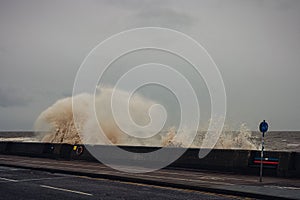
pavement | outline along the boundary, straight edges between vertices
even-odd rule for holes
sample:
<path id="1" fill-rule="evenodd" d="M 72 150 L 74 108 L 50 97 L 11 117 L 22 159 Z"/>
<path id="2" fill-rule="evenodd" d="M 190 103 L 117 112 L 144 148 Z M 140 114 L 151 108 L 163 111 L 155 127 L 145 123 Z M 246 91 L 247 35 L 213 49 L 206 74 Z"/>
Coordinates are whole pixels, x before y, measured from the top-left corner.
<path id="1" fill-rule="evenodd" d="M 292 179 L 273 177 L 264 177 L 262 183 L 259 182 L 259 177 L 254 176 L 230 173 L 180 169 L 168 168 L 149 173 L 139 174 L 131 174 L 114 170 L 99 163 L 82 161 L 69 161 L 39 158 L 34 158 L 18 156 L 4 155 L 0 155 L 0 166 L 19 167 L 26 169 L 65 174 L 95 178 L 101 178 L 139 184 L 189 190 L 194 191 L 207 192 L 245 197 L 265 199 L 300 199 L 300 179 Z"/>

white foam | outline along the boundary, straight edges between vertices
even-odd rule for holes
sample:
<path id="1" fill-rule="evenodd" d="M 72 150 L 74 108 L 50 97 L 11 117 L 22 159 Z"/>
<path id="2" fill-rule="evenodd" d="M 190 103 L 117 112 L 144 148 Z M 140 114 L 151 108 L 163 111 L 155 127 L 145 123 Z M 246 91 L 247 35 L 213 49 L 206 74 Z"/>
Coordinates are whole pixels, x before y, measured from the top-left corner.
<path id="1" fill-rule="evenodd" d="M 94 112 L 91 103 L 92 96 L 88 94 L 83 94 L 73 97 L 73 99 L 76 103 L 76 109 L 72 110 L 72 98 L 70 97 L 59 100 L 54 104 L 41 113 L 35 123 L 35 130 L 39 132 L 41 136 L 39 140 L 44 142 L 65 143 L 76 144 L 80 143 L 95 144 L 108 144 L 131 145 L 154 146 L 186 146 L 186 141 L 190 134 L 185 132 L 184 137 L 175 137 L 177 132 L 176 127 L 171 127 L 165 131 L 163 130 L 155 136 L 150 138 L 144 139 L 131 137 L 124 133 L 115 123 L 110 107 L 112 88 L 106 87 L 99 89 L 95 98 L 95 104 L 97 119 L 94 118 Z M 215 148 L 226 149 L 257 149 L 257 145 L 251 140 L 251 131 L 247 128 L 246 124 L 242 124 L 239 131 L 232 131 L 226 125 Z M 148 114 L 149 108 L 157 103 L 140 95 L 134 95 L 132 101 L 130 101 L 130 113 L 137 124 L 145 125 L 149 123 L 149 116 Z M 203 147 L 202 143 L 205 133 L 205 128 L 202 130 L 198 131 L 192 147 Z M 128 96 L 128 92 L 119 90 L 119 101 L 127 101 L 127 98 L 122 99 L 122 96 Z M 103 132 L 99 129 L 98 120 L 101 125 Z M 73 112 L 76 112 L 76 119 L 73 116 Z M 104 137 L 108 138 L 110 142 L 107 142 Z M 142 131 L 138 134 L 144 134 Z M 76 121 L 76 127 L 74 122 Z"/>

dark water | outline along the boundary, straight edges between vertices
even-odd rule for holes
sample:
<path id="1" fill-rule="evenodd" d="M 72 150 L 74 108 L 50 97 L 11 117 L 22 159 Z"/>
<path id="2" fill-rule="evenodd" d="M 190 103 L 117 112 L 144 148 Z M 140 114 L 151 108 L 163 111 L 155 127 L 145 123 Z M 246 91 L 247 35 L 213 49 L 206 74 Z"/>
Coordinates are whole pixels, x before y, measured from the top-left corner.
<path id="1" fill-rule="evenodd" d="M 10 138 L 25 137 L 34 137 L 35 135 L 36 134 L 32 131 L 3 131 L 1 132 L 0 133 L 0 138 Z"/>
<path id="2" fill-rule="evenodd" d="M 268 151 L 287 151 L 300 152 L 300 131 L 270 131 L 272 132 L 267 132 L 265 136 L 265 150 Z M 0 141 L 11 141 L 28 142 L 32 142 L 37 141 L 35 137 L 36 136 L 34 132 L 27 131 L 12 131 L 10 132 L 0 132 Z M 255 132 L 253 131 L 250 138 L 249 139 L 256 147 L 260 149 L 261 141 L 261 133 L 259 132 Z"/>
<path id="3" fill-rule="evenodd" d="M 265 136 L 265 146 L 266 150 L 286 151 L 295 151 L 300 152 L 300 131 L 275 131 L 273 132 L 267 132 Z M 252 132 L 252 134 L 256 134 L 259 135 L 259 139 L 261 139 L 261 133 L 257 132 Z"/>

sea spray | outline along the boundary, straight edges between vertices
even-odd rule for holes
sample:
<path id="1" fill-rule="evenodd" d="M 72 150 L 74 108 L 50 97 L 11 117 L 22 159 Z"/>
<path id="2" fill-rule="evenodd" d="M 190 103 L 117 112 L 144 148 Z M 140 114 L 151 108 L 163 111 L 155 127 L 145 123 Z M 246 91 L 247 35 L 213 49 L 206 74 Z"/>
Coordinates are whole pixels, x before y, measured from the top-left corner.
<path id="1" fill-rule="evenodd" d="M 95 96 L 95 106 L 92 105 L 93 96 L 88 94 L 83 94 L 73 97 L 73 104 L 75 101 L 76 108 L 72 110 L 72 98 L 70 97 L 59 100 L 40 114 L 35 123 L 35 130 L 41 134 L 39 134 L 42 142 L 66 143 L 75 144 L 83 143 L 88 144 L 101 144 L 152 145 L 161 145 L 161 135 L 159 134 L 150 138 L 143 139 L 139 138 L 137 139 L 126 134 L 118 127 L 114 120 L 110 106 L 113 89 L 109 87 L 103 87 L 102 89 L 98 88 L 97 94 Z M 131 116 L 135 122 L 140 125 L 145 125 L 149 123 L 150 119 L 148 113 L 149 108 L 156 103 L 137 94 L 134 94 L 129 104 Z M 120 97 L 128 96 L 127 92 L 120 90 L 116 90 Z M 127 98 L 120 98 L 119 101 L 127 101 Z M 136 134 L 144 135 L 143 131 Z M 104 137 L 108 138 L 108 143 Z M 116 113 L 122 115 L 124 113 Z M 99 127 L 101 124 L 101 130 Z M 94 117 L 96 113 L 96 118 Z"/>
<path id="2" fill-rule="evenodd" d="M 85 125 L 81 133 L 82 138 L 84 139 L 83 143 L 88 144 L 108 144 L 131 145 L 144 145 L 149 146 L 153 145 L 157 146 L 161 146 L 161 134 L 148 138 L 143 139 L 142 136 L 146 135 L 146 133 L 142 131 L 133 134 L 138 137 L 133 137 L 123 132 L 116 123 L 111 109 L 111 100 L 113 89 L 108 87 L 105 87 L 98 90 L 95 99 L 95 113 L 91 110 Z M 150 107 L 157 103 L 138 94 L 133 94 L 129 102 L 129 109 L 132 120 L 137 124 L 142 126 L 146 125 L 150 122 L 150 118 L 148 114 Z M 120 90 L 115 90 L 115 93 L 117 93 L 119 105 L 127 104 L 128 98 L 130 95 L 128 92 Z M 131 124 L 126 124 L 126 130 L 130 130 L 135 131 Z M 114 113 L 122 117 L 127 117 L 126 114 L 121 112 L 122 113 Z M 104 139 L 108 137 L 108 141 Z M 96 117 L 93 116 L 96 114 Z"/>
<path id="3" fill-rule="evenodd" d="M 145 146 L 167 146 L 186 147 L 186 141 L 190 134 L 185 132 L 181 137 L 176 137 L 177 133 L 182 130 L 176 130 L 176 127 L 171 127 L 158 133 L 154 136 L 149 138 L 133 137 L 123 132 L 117 125 L 112 114 L 111 107 L 111 97 L 114 89 L 107 87 L 97 88 L 95 99 L 95 105 L 92 104 L 93 96 L 89 94 L 83 94 L 59 100 L 40 114 L 35 123 L 35 130 L 40 133 L 39 141 L 46 142 L 61 143 L 78 144 L 82 143 L 87 144 L 102 144 L 109 145 L 113 144 L 122 145 Z M 214 148 L 225 149 L 257 149 L 258 145 L 251 140 L 252 136 L 252 132 L 247 128 L 246 124 L 241 124 L 239 131 L 232 131 L 228 125 L 225 125 L 218 141 Z M 129 108 L 131 116 L 135 123 L 142 125 L 147 125 L 150 121 L 148 113 L 151 106 L 157 103 L 138 94 L 134 94 L 129 102 Z M 191 147 L 200 148 L 206 148 L 201 144 L 207 132 L 204 126 L 197 134 Z M 127 101 L 128 92 L 116 89 L 119 97 L 119 101 Z M 76 108 L 72 110 L 72 98 L 75 103 Z M 142 132 L 134 134 L 142 136 L 146 134 Z M 116 113 L 122 116 L 123 113 Z M 126 129 L 130 128 L 130 123 Z M 101 130 L 99 127 L 101 124 Z"/>
<path id="4" fill-rule="evenodd" d="M 73 116 L 72 102 L 72 98 L 70 97 L 59 100 L 40 114 L 36 121 L 34 126 L 38 136 L 42 142 L 63 143 L 77 144 L 81 142 L 80 136 L 80 132 L 83 128 L 87 120 L 88 120 L 91 96 L 87 94 L 82 94 L 77 96 L 73 97 L 73 101 L 78 101 L 78 105 L 80 105 L 80 113 L 76 116 L 81 116 L 76 120 L 77 126 L 75 126 L 75 122 Z"/>

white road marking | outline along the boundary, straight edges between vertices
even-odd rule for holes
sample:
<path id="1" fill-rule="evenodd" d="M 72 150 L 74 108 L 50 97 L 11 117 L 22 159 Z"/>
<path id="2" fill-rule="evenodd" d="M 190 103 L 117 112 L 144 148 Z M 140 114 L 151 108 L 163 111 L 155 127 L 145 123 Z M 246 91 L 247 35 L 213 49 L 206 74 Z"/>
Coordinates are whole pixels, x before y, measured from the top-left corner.
<path id="1" fill-rule="evenodd" d="M 45 185 L 40 185 L 40 186 L 45 188 L 57 190 L 61 191 L 74 193 L 79 194 L 90 196 L 93 196 L 93 194 L 83 192 L 79 191 L 72 190 L 61 188 L 54 187 Z"/>
<path id="2" fill-rule="evenodd" d="M 0 180 L 3 180 L 13 182 L 18 182 L 18 180 L 11 179 L 0 177 Z"/>

